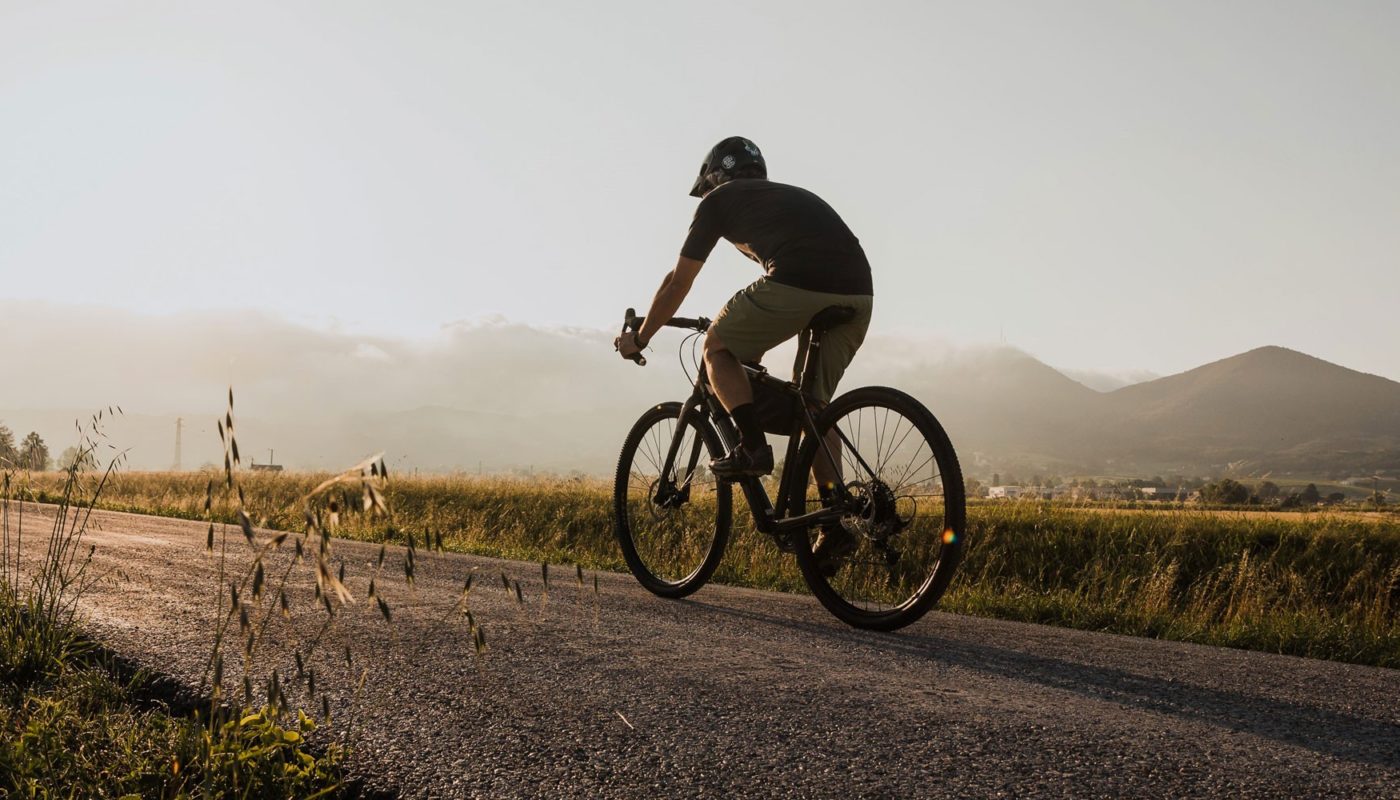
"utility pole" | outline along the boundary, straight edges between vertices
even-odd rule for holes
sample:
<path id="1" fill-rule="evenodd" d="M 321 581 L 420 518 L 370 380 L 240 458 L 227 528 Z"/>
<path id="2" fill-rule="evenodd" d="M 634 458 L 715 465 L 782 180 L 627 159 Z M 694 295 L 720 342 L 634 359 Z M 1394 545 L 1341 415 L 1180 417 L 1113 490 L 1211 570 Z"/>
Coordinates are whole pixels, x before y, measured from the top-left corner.
<path id="1" fill-rule="evenodd" d="M 177 418 L 176 427 L 174 462 L 172 470 L 176 472 L 182 471 L 182 436 L 183 418 Z"/>

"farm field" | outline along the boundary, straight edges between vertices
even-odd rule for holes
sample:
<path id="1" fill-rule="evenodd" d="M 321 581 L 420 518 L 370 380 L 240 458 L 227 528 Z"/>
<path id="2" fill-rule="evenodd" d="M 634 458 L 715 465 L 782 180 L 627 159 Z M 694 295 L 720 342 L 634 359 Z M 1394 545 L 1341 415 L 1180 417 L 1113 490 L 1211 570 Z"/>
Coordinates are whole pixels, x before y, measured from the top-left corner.
<path id="1" fill-rule="evenodd" d="M 1400 523 L 1377 514 L 1101 509 L 1014 502 L 973 504 L 969 508 L 968 552 L 940 609 L 959 613 L 1400 668 Z M 620 571 L 626 569 L 612 536 L 610 483 L 586 480 L 394 476 L 385 489 L 389 518 L 358 515 L 359 495 L 342 497 L 334 527 L 337 536 L 372 541 L 440 540 L 445 550 Z M 206 485 L 220 476 L 196 473 L 131 473 L 114 475 L 101 494 L 103 508 L 191 519 L 202 518 Z M 736 507 L 735 528 L 717 582 L 800 593 L 806 590 L 794 563 L 747 523 L 746 512 Z M 299 499 L 326 476 L 294 473 L 242 473 L 248 509 L 256 524 L 296 531 L 304 525 Z M 32 500 L 51 501 L 62 482 L 61 474 L 35 474 L 22 489 Z M 233 522 L 232 511 L 215 509 L 220 520 Z"/>
<path id="2" fill-rule="evenodd" d="M 1059 503 L 1045 503 L 1054 508 L 1086 513 L 1121 514 L 1188 514 L 1242 520 L 1279 520 L 1303 523 L 1327 520 L 1354 521 L 1387 524 L 1400 524 L 1400 514 L 1388 511 L 1357 511 L 1341 509 L 1323 509 L 1303 511 L 1248 508 L 1229 509 L 1225 508 L 1201 508 L 1165 505 L 1160 508 L 1140 507 L 1120 507 L 1109 504 L 1102 505 Z M 992 501 L 984 504 L 994 507 L 1014 505 L 1017 501 L 1002 502 Z"/>

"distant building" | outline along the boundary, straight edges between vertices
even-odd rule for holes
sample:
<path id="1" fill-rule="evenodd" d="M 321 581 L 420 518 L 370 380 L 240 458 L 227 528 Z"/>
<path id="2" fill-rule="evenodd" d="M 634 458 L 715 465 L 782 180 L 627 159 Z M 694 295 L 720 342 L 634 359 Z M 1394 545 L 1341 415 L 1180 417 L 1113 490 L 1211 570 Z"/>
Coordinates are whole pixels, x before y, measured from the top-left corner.
<path id="1" fill-rule="evenodd" d="M 1020 497 L 1024 490 L 1022 486 L 993 486 L 988 488 L 988 498 L 993 499 L 1014 499 Z"/>
<path id="2" fill-rule="evenodd" d="M 254 471 L 259 471 L 278 472 L 283 471 L 283 466 L 279 464 L 273 463 L 274 457 L 274 451 L 269 449 L 269 462 L 265 464 L 257 464 L 255 460 L 250 464 L 250 469 Z"/>
<path id="3" fill-rule="evenodd" d="M 1178 499 L 1181 491 L 1175 488 L 1146 486 L 1137 489 L 1143 499 L 1161 501 L 1173 501 Z"/>

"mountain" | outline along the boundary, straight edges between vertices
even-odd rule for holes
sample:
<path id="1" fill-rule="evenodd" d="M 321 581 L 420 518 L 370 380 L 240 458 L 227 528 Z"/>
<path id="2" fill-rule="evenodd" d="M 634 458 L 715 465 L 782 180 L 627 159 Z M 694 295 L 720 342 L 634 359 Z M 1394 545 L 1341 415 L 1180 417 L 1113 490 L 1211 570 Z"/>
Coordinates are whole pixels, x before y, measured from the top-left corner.
<path id="1" fill-rule="evenodd" d="M 1019 350 L 1004 347 L 969 351 L 938 362 L 919 365 L 894 376 L 891 383 L 923 401 L 935 414 L 959 448 L 1004 457 L 1010 455 L 1049 464 L 1088 457 L 1079 444 L 1090 434 L 1097 411 L 1104 403 L 1104 396 Z"/>
<path id="2" fill-rule="evenodd" d="M 944 425 L 969 473 L 1192 475 L 1291 473 L 1345 477 L 1400 468 L 1400 384 L 1279 347 L 1263 347 L 1181 373 L 1103 392 L 1084 385 L 1023 352 L 1010 348 L 971 348 L 935 356 L 912 348 L 883 352 L 878 347 L 854 364 L 846 388 L 868 383 L 896 385 L 925 402 Z M 578 363 L 528 370 L 536 384 L 512 387 L 493 410 L 442 404 L 418 405 L 399 410 L 383 399 L 352 412 L 306 415 L 278 407 L 259 394 L 260 410 L 239 419 L 239 441 L 245 457 L 272 458 L 295 469 L 336 469 L 383 450 L 392 470 L 582 471 L 607 475 L 630 424 L 653 401 L 682 398 L 686 387 L 680 374 L 636 371 L 628 365 Z M 128 414 L 103 420 L 113 446 L 129 450 L 132 469 L 165 469 L 173 462 L 175 415 Z M 90 418 L 83 412 L 45 410 L 0 410 L 0 419 L 20 436 L 39 430 L 56 454 L 76 439 L 72 421 Z M 186 468 L 222 461 L 212 413 L 184 415 L 183 461 Z M 493 394 L 480 391 L 462 399 L 472 406 Z M 485 387 L 494 386 L 498 374 L 477 372 Z"/>
<path id="3" fill-rule="evenodd" d="M 1377 468 L 1400 454 L 1400 383 L 1353 370 L 1286 348 L 1269 345 L 1179 374 L 1119 389 L 1106 395 L 1103 445 L 1118 457 L 1144 461 L 1255 461 L 1262 469 L 1305 470 L 1311 465 L 1353 466 L 1359 471 Z"/>
<path id="4" fill-rule="evenodd" d="M 1005 471 L 1040 470 L 1074 472 L 1219 474 L 1224 471 L 1326 473 L 1340 477 L 1400 467 L 1400 383 L 1349 369 L 1282 347 L 1263 347 L 1181 373 L 1104 392 L 1092 390 L 1020 351 L 1000 349 L 909 370 L 899 380 L 933 409 L 962 453 Z"/>

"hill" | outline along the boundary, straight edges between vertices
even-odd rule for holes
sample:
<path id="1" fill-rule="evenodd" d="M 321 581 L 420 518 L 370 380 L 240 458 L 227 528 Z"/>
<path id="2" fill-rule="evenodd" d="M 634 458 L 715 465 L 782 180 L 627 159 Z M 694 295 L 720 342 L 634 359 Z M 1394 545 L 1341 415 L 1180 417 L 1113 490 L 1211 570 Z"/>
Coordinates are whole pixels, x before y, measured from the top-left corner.
<path id="1" fill-rule="evenodd" d="M 1123 388 L 1105 395 L 1106 416 L 1102 444 L 1106 456 L 1145 461 L 1185 461 L 1219 463 L 1247 460 L 1257 462 L 1258 468 L 1292 471 L 1362 471 L 1400 465 L 1400 383 L 1350 369 L 1293 350 L 1265 346 L 1179 374 Z"/>
<path id="2" fill-rule="evenodd" d="M 915 360 L 876 350 L 854 364 L 846 388 L 871 382 L 899 386 L 924 401 L 948 429 L 968 473 L 1194 475 L 1290 473 L 1339 478 L 1400 469 L 1400 383 L 1279 347 L 1262 347 L 1177 374 L 1101 393 L 1021 351 L 998 347 L 969 349 Z M 391 398 L 380 398 L 351 413 L 310 415 L 277 406 L 277 398 L 258 395 L 261 407 L 239 421 L 244 452 L 266 461 L 268 447 L 290 468 L 336 468 L 383 449 L 393 468 L 432 471 L 583 471 L 606 475 L 633 420 L 652 401 L 681 398 L 685 387 L 679 371 L 625 369 L 580 346 L 561 365 L 525 370 L 536 383 L 511 387 L 490 406 L 493 371 L 474 370 L 486 389 L 461 393 L 463 404 L 431 403 L 395 408 Z M 129 448 L 132 468 L 165 469 L 172 463 L 175 415 L 147 416 L 131 413 L 105 423 L 115 446 Z M 38 429 L 56 454 L 76 440 L 72 420 L 87 417 L 82 411 L 0 410 L 0 419 L 18 434 Z M 184 459 L 186 468 L 220 460 L 213 413 L 185 414 Z"/>

